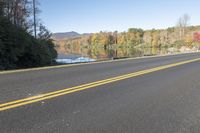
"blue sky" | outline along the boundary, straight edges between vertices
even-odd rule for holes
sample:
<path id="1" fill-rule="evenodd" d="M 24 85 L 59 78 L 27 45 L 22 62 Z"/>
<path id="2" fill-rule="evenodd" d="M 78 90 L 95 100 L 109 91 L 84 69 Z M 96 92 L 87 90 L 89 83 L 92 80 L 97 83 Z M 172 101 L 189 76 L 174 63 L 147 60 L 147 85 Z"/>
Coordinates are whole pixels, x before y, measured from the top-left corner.
<path id="1" fill-rule="evenodd" d="M 76 31 L 80 33 L 89 33 L 103 31 L 114 31 L 116 30 L 121 31 L 125 31 L 129 28 L 133 27 L 138 28 L 148 29 L 157 28 L 166 28 L 175 25 L 177 21 L 180 16 L 186 13 L 191 16 L 190 25 L 200 25 L 200 0 L 40 0 L 40 7 L 42 11 L 40 17 L 49 30 L 53 32 L 59 32 Z"/>

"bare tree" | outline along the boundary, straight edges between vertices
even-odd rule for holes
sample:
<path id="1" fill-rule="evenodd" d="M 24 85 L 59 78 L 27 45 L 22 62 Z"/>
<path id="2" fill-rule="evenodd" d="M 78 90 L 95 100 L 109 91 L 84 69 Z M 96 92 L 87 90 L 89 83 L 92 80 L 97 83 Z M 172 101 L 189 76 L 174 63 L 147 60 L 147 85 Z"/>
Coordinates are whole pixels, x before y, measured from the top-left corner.
<path id="1" fill-rule="evenodd" d="M 3 11 L 5 16 L 14 24 L 16 25 L 14 26 L 26 28 L 28 24 L 27 24 L 31 13 L 30 8 L 31 10 L 30 1 L 31 0 L 2 0 L 0 1 L 4 1 Z"/>
<path id="2" fill-rule="evenodd" d="M 40 21 L 37 17 L 37 14 L 40 12 L 38 8 L 39 3 L 38 0 L 0 0 L 1 8 L 3 8 L 2 10 L 5 17 L 7 17 L 15 26 L 24 28 L 25 29 L 31 34 L 33 34 L 36 38 L 37 34 L 37 30 L 39 30 L 39 25 Z"/>
<path id="3" fill-rule="evenodd" d="M 189 26 L 190 16 L 186 14 L 183 15 L 183 16 L 179 18 L 177 26 L 178 27 L 179 35 L 179 39 L 182 40 L 184 36 L 185 36 L 187 31 L 187 27 Z"/>

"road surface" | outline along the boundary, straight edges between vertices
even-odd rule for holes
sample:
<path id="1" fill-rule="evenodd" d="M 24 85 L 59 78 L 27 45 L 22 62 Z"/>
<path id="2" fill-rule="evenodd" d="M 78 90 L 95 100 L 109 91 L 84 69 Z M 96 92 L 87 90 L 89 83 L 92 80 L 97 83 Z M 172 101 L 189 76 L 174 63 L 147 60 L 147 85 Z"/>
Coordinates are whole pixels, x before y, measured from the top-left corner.
<path id="1" fill-rule="evenodd" d="M 41 70 L 34 70 L 21 72 L 5 73 L 0 73 L 0 133 L 200 133 L 200 53 L 192 53 L 169 56 L 139 59 L 132 59 L 109 62 L 80 65 L 58 68 L 53 68 Z"/>

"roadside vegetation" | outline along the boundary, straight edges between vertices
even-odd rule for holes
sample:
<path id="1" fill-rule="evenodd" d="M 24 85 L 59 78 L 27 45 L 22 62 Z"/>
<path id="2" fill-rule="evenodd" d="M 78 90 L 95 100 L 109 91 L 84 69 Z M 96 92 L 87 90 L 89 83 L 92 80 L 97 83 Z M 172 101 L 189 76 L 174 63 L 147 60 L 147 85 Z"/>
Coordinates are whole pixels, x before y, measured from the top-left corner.
<path id="1" fill-rule="evenodd" d="M 50 37 L 51 37 L 50 32 L 39 22 L 39 18 L 37 21 L 33 21 L 33 11 L 39 11 L 35 7 L 33 10 L 33 5 L 32 1 L 28 0 L 1 0 L 0 3 L 0 70 L 15 69 L 22 68 L 37 67 L 42 66 L 53 65 L 57 56 L 57 52 L 54 48 L 54 44 Z M 34 36 L 34 27 L 37 31 L 36 36 Z"/>

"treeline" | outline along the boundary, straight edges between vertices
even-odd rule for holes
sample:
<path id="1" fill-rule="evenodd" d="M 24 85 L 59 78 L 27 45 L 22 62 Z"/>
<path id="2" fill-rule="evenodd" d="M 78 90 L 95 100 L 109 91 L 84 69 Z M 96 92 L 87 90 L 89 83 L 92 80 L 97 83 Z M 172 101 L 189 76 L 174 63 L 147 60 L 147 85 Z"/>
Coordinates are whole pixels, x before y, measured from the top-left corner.
<path id="1" fill-rule="evenodd" d="M 141 29 L 137 29 L 133 28 L 129 29 L 128 32 L 124 32 L 120 33 L 116 32 L 102 32 L 93 34 L 88 36 L 88 35 L 73 39 L 64 40 L 60 41 L 57 41 L 57 45 L 62 49 L 68 50 L 73 49 L 73 51 L 77 51 L 81 49 L 81 47 L 102 47 L 106 49 L 106 48 L 114 46 L 125 47 L 175 47 L 179 47 L 183 46 L 192 47 L 198 46 L 200 39 L 199 41 L 200 26 L 192 26 L 187 28 L 187 30 L 186 34 L 182 37 L 180 37 L 180 34 L 178 29 L 174 27 L 173 28 L 169 28 L 165 30 L 156 30 L 154 29 L 145 31 Z M 71 51 L 66 51 L 69 52 Z"/>
<path id="2" fill-rule="evenodd" d="M 0 70 L 4 70 L 11 69 L 21 68 L 36 67 L 49 65 L 53 64 L 56 57 L 57 57 L 57 53 L 55 49 L 54 50 L 54 45 L 51 39 L 50 40 L 51 35 L 47 29 L 42 25 L 38 26 L 38 32 L 37 37 L 36 39 L 33 35 L 33 20 L 32 22 L 33 11 L 32 4 L 30 0 L 1 0 L 0 3 Z"/>
<path id="3" fill-rule="evenodd" d="M 154 29 L 150 30 L 146 30 L 134 28 L 130 28 L 127 32 L 101 32 L 89 35 L 86 35 L 78 38 L 59 41 L 57 41 L 58 51 L 62 53 L 80 53 L 82 49 L 86 48 L 91 49 L 95 49 L 102 48 L 105 50 L 112 49 L 110 48 L 116 47 L 121 48 L 119 47 L 133 48 L 131 47 L 138 48 L 160 48 L 164 47 L 169 48 L 171 47 L 179 49 L 182 47 L 194 48 L 198 49 L 200 45 L 200 26 L 188 26 L 189 22 L 189 16 L 185 15 L 178 20 L 178 24 L 174 27 L 166 29 L 162 29 L 158 30 Z"/>

